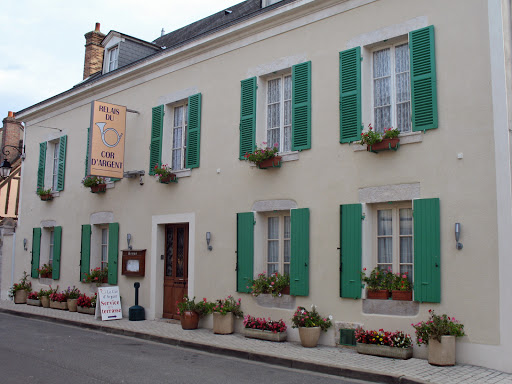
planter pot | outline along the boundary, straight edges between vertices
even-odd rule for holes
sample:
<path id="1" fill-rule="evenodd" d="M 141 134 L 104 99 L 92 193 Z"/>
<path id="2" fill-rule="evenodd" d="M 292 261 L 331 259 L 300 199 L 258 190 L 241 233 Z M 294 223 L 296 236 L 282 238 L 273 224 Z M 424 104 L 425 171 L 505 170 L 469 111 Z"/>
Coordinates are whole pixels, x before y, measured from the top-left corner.
<path id="1" fill-rule="evenodd" d="M 50 308 L 63 310 L 67 310 L 68 309 L 67 302 L 58 302 L 51 300 L 50 301 Z"/>
<path id="2" fill-rule="evenodd" d="M 413 347 L 405 348 L 400 348 L 392 347 L 381 345 L 368 344 L 360 343 L 356 343 L 356 349 L 358 353 L 377 356 L 394 358 L 397 359 L 408 359 L 412 357 L 413 353 Z"/>
<path id="3" fill-rule="evenodd" d="M 398 150 L 399 146 L 399 138 L 393 138 L 391 139 L 384 139 L 380 142 L 367 147 L 367 151 L 377 153 L 381 151 L 390 150 L 394 150 L 394 151 Z"/>
<path id="4" fill-rule="evenodd" d="M 50 306 L 50 300 L 48 296 L 41 296 L 40 299 L 42 306 L 42 307 L 47 308 L 51 307 Z"/>
<path id="5" fill-rule="evenodd" d="M 321 327 L 299 327 L 299 334 L 301 343 L 303 347 L 311 348 L 317 346 L 318 342 L 321 332 Z"/>
<path id="6" fill-rule="evenodd" d="M 393 290 L 392 293 L 392 300 L 411 301 L 412 301 L 412 291 L 405 291 Z"/>
<path id="7" fill-rule="evenodd" d="M 69 311 L 72 312 L 77 312 L 77 299 L 68 299 L 67 302 L 67 306 Z"/>
<path id="8" fill-rule="evenodd" d="M 289 295 L 290 293 L 290 286 L 286 286 L 281 292 L 282 295 Z"/>
<path id="9" fill-rule="evenodd" d="M 447 336 L 441 336 L 441 343 L 434 339 L 429 339 L 428 350 L 428 360 L 429 364 L 439 366 L 451 366 L 455 365 L 456 347 L 455 349 L 456 337 L 449 335 Z"/>
<path id="10" fill-rule="evenodd" d="M 234 316 L 232 312 L 230 312 L 225 315 L 219 313 L 213 312 L 213 332 L 216 334 L 230 334 L 234 332 Z"/>
<path id="11" fill-rule="evenodd" d="M 19 290 L 15 292 L 14 297 L 14 303 L 17 304 L 23 304 L 27 303 L 27 291 L 23 290 Z"/>
<path id="12" fill-rule="evenodd" d="M 27 299 L 27 303 L 28 305 L 37 306 L 41 306 L 41 301 L 38 299 Z"/>
<path id="13" fill-rule="evenodd" d="M 40 274 L 40 278 L 52 278 L 52 274 L 51 272 L 49 273 Z"/>
<path id="14" fill-rule="evenodd" d="M 175 174 L 171 173 L 170 175 L 164 177 L 160 177 L 158 180 L 159 182 L 164 184 L 168 184 L 172 182 L 177 182 L 178 180 Z"/>
<path id="15" fill-rule="evenodd" d="M 387 300 L 389 297 L 389 291 L 385 290 L 371 290 L 367 289 L 367 299 L 372 299 Z"/>
<path id="16" fill-rule="evenodd" d="M 286 341 L 287 337 L 287 332 L 277 332 L 275 333 L 270 331 L 264 330 L 254 329 L 248 328 L 244 328 L 242 333 L 243 333 L 245 337 L 258 339 L 277 342 L 281 342 Z"/>
<path id="17" fill-rule="evenodd" d="M 53 195 L 51 194 L 47 194 L 43 195 L 40 195 L 40 199 L 43 201 L 51 201 L 53 199 Z"/>
<path id="18" fill-rule="evenodd" d="M 106 184 L 99 184 L 90 187 L 92 193 L 102 193 L 106 191 Z"/>
<path id="19" fill-rule="evenodd" d="M 281 166 L 281 161 L 282 157 L 280 156 L 275 156 L 275 157 L 261 161 L 257 165 L 259 169 L 276 168 L 280 168 Z"/>
<path id="20" fill-rule="evenodd" d="M 95 307 L 91 307 L 89 308 L 85 307 L 77 306 L 77 311 L 78 313 L 82 313 L 92 315 L 96 314 L 95 313 Z"/>
<path id="21" fill-rule="evenodd" d="M 191 330 L 196 329 L 198 328 L 199 316 L 196 312 L 192 311 L 184 311 L 180 316 L 180 318 L 182 329 L 187 330 Z"/>

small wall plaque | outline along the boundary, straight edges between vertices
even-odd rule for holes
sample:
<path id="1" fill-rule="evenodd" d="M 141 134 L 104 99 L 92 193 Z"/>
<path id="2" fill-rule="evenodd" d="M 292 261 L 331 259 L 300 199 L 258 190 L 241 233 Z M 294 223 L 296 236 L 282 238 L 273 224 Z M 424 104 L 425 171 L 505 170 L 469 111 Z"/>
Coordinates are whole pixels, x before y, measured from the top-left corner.
<path id="1" fill-rule="evenodd" d="M 122 250 L 122 275 L 128 276 L 143 277 L 145 276 L 145 256 L 146 250 Z"/>

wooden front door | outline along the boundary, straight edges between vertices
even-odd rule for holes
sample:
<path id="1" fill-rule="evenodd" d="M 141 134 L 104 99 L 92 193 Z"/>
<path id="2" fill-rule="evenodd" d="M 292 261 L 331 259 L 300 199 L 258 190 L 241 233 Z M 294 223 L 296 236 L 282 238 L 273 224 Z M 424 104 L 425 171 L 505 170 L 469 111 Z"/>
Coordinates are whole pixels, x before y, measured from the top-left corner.
<path id="1" fill-rule="evenodd" d="M 182 302 L 184 297 L 188 292 L 188 251 L 189 229 L 188 223 L 182 224 L 172 224 L 166 225 L 165 232 L 165 261 L 163 318 L 180 319 L 176 302 Z"/>

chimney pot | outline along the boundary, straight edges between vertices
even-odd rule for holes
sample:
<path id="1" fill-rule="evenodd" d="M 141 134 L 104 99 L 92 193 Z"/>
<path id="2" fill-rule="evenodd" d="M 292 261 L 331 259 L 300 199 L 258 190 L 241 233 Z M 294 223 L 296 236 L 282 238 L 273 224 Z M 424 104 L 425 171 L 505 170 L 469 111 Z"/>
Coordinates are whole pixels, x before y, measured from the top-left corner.
<path id="1" fill-rule="evenodd" d="M 100 24 L 98 21 L 95 25 L 95 31 L 99 32 L 100 30 Z"/>
<path id="2" fill-rule="evenodd" d="M 8 111 L 8 117 L 13 118 L 14 118 L 14 112 L 10 111 Z"/>

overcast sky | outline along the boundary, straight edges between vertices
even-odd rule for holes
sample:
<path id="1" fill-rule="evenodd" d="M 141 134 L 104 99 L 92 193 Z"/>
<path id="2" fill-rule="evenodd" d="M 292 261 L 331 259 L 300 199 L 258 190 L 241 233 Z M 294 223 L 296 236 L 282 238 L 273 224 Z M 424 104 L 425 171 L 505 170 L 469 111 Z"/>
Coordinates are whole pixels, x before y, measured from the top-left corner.
<path id="1" fill-rule="evenodd" d="M 0 119 L 6 118 L 8 110 L 16 112 L 68 89 L 82 80 L 85 48 L 84 34 L 94 29 L 96 21 L 101 24 L 101 32 L 106 34 L 112 29 L 150 42 L 159 37 L 162 28 L 168 33 L 242 1 L 242 0 L 109 0 L 104 1 L 94 0 L 85 1 L 53 0 L 2 0 L 0 15 Z"/>

